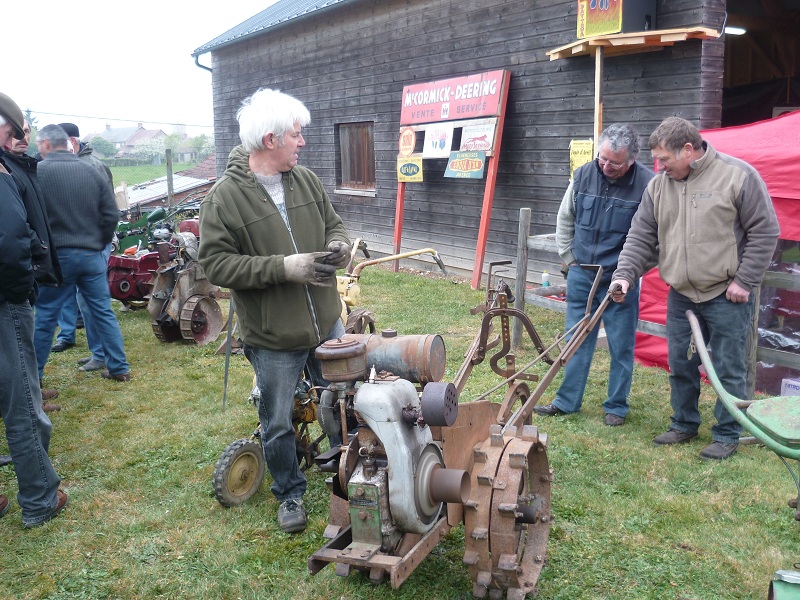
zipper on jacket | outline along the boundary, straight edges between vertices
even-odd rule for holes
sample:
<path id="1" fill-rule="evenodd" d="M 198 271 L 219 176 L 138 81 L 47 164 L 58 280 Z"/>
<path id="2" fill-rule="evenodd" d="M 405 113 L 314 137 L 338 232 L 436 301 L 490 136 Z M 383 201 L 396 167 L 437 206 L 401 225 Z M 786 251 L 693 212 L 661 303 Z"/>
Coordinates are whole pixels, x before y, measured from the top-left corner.
<path id="1" fill-rule="evenodd" d="M 681 191 L 682 200 L 682 204 L 685 208 L 685 230 L 689 237 L 694 237 L 695 232 L 693 225 L 694 209 L 698 208 L 697 207 L 693 196 L 691 199 L 691 210 L 688 205 L 688 179 L 683 182 L 683 187 Z M 685 275 L 687 283 L 691 286 L 695 293 L 694 301 L 697 301 L 698 296 L 696 288 L 692 282 L 689 271 L 688 243 L 684 243 L 684 255 Z"/>
<path id="2" fill-rule="evenodd" d="M 304 284 L 303 286 L 308 306 L 311 314 L 313 327 L 317 337 L 317 344 L 321 343 L 322 341 L 318 320 L 312 297 L 311 297 L 308 285 Z M 287 228 L 295 254 L 299 254 L 299 250 L 295 241 L 291 227 L 288 223 L 289 219 L 288 206 L 287 207 L 287 219 L 284 223 Z M 264 189 L 264 188 L 256 179 L 259 188 L 264 196 L 266 202 L 271 202 L 275 207 L 275 203 L 271 199 Z"/>

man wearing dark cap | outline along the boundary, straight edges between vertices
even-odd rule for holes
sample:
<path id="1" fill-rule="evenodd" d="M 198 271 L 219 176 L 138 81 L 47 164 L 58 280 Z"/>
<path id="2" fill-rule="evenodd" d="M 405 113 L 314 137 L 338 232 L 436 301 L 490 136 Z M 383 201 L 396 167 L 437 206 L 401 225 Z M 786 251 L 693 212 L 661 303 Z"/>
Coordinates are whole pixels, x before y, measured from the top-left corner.
<path id="1" fill-rule="evenodd" d="M 7 441 L 18 483 L 17 499 L 22 513 L 22 522 L 25 527 L 35 527 L 51 519 L 63 510 L 68 501 L 67 495 L 59 489 L 60 480 L 48 456 L 52 424 L 41 408 L 39 379 L 31 376 L 37 367 L 33 341 L 33 311 L 29 299 L 35 292 L 34 274 L 31 258 L 31 235 L 24 206 L 16 185 L 4 166 L 0 165 L 0 299 L 0 414 L 4 422 Z M 24 139 L 24 118 L 17 104 L 5 94 L 0 93 L 0 148 L 10 151 L 13 138 Z M 0 517 L 9 510 L 9 497 L 0 494 Z"/>
<path id="2" fill-rule="evenodd" d="M 46 206 L 38 181 L 36 169 L 38 160 L 26 154 L 30 138 L 30 123 L 25 119 L 23 128 L 24 138 L 13 141 L 9 150 L 0 152 L 0 160 L 9 171 L 16 184 L 26 210 L 28 223 L 32 232 L 31 239 L 31 254 L 35 283 L 40 286 L 57 286 L 63 282 L 55 248 L 51 241 L 52 233 L 50 229 Z M 45 412 L 60 411 L 60 406 L 49 401 L 58 397 L 58 391 L 54 389 L 42 389 L 42 405 Z"/>
<path id="3" fill-rule="evenodd" d="M 80 141 L 80 135 L 78 126 L 72 123 L 61 123 L 60 125 L 67 134 L 73 147 L 73 153 L 78 155 L 83 160 L 84 160 L 100 171 L 108 180 L 113 190 L 114 186 L 113 181 L 113 175 L 109 167 L 99 159 L 93 155 L 93 150 L 89 144 Z"/>

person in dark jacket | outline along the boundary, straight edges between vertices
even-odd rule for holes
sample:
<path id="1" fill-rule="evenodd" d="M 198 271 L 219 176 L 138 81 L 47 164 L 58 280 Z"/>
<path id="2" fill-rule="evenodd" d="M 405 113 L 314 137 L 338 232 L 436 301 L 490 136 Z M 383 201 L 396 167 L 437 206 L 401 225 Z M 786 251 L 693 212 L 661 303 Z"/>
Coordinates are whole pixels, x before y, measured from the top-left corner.
<path id="1" fill-rule="evenodd" d="M 304 367 L 308 368 L 314 385 L 325 385 L 314 349 L 324 341 L 344 335 L 340 301 L 336 288 L 335 271 L 350 261 L 350 244 L 341 218 L 337 215 L 319 179 L 309 170 L 297 165 L 299 152 L 305 144 L 301 130 L 311 119 L 307 108 L 297 99 L 272 89 L 261 89 L 245 100 L 237 115 L 242 143 L 231 152 L 225 173 L 206 196 L 201 205 L 199 259 L 210 282 L 231 289 L 244 344 L 244 350 L 255 371 L 260 392 L 259 414 L 262 430 L 261 439 L 266 461 L 273 479 L 272 492 L 279 501 L 278 524 L 285 533 L 305 530 L 307 518 L 302 499 L 306 489 L 306 480 L 298 465 L 292 421 L 293 396 Z"/>
<path id="2" fill-rule="evenodd" d="M 80 291 L 87 307 L 86 329 L 96 328 L 96 339 L 102 339 L 108 368 L 100 373 L 105 378 L 127 383 L 130 379 L 130 368 L 125 354 L 122 334 L 115 314 L 111 306 L 111 299 L 107 278 L 107 261 L 102 252 L 111 241 L 118 221 L 118 210 L 110 185 L 98 171 L 67 150 L 68 136 L 59 125 L 49 125 L 38 131 L 37 144 L 43 159 L 38 168 L 39 179 L 46 205 L 65 285 L 58 288 L 44 287 L 41 292 L 36 311 L 35 340 L 38 367 L 41 378 L 50 352 L 59 313 L 64 303 L 75 294 L 76 288 Z"/>
<path id="3" fill-rule="evenodd" d="M 61 310 L 58 322 L 59 332 L 50 351 L 57 352 L 62 352 L 76 345 L 76 330 L 84 325 L 84 318 L 83 301 L 79 291 L 74 298 L 65 303 Z M 87 144 L 80 141 L 79 127 L 72 123 L 62 123 L 58 125 L 68 134 L 73 154 L 77 154 L 79 158 L 93 167 L 107 179 L 113 191 L 113 175 L 107 165 L 93 155 L 93 149 Z M 79 371 L 86 372 L 106 369 L 106 359 L 103 347 L 103 340 L 95 337 L 96 329 L 91 325 L 86 328 L 87 343 L 91 352 L 91 356 L 82 358 L 77 361 Z M 104 259 L 107 264 L 111 252 L 110 242 L 103 250 Z"/>
<path id="4" fill-rule="evenodd" d="M 596 264 L 603 268 L 602 284 L 608 285 L 643 193 L 654 172 L 636 160 L 640 147 L 637 133 L 629 124 L 613 124 L 603 131 L 598 139 L 599 151 L 596 159 L 577 169 L 562 201 L 557 218 L 556 238 L 561 258 L 568 267 L 566 329 L 571 329 L 583 316 L 596 272 L 581 269 L 580 264 Z M 607 397 L 603 403 L 605 425 L 622 426 L 629 411 L 628 397 L 632 383 L 635 335 L 638 321 L 638 291 L 629 295 L 624 303 L 609 305 L 601 315 L 611 360 L 609 372 Z M 590 333 L 565 366 L 563 382 L 551 404 L 533 407 L 536 413 L 545 417 L 580 411 L 598 335 L 597 327 Z M 595 296 L 593 310 L 599 306 L 601 297 Z"/>
<path id="5" fill-rule="evenodd" d="M 35 293 L 34 271 L 31 260 L 31 233 L 25 209 L 16 184 L 4 166 L 0 163 L 0 415 L 3 419 L 6 438 L 18 484 L 17 500 L 21 508 L 23 525 L 30 528 L 40 525 L 62 512 L 69 499 L 59 487 L 61 481 L 48 456 L 52 424 L 41 408 L 39 379 L 32 376 L 36 369 L 36 359 L 33 342 L 33 310 L 29 301 Z M 23 138 L 24 118 L 18 106 L 8 95 L 0 93 L 0 149 L 11 150 L 12 138 Z M 7 513 L 10 503 L 7 496 L 0 494 L 0 517 Z"/>
<path id="6" fill-rule="evenodd" d="M 38 160 L 27 154 L 30 138 L 30 123 L 25 119 L 22 139 L 13 140 L 10 150 L 0 153 L 0 161 L 5 164 L 16 184 L 25 207 L 28 221 L 31 231 L 31 252 L 35 283 L 39 286 L 45 285 L 56 286 L 62 284 L 62 277 L 55 248 L 51 242 L 51 232 L 45 204 L 37 178 L 36 171 Z M 42 406 L 45 413 L 60 410 L 60 406 L 49 401 L 58 397 L 59 390 L 42 388 Z"/>

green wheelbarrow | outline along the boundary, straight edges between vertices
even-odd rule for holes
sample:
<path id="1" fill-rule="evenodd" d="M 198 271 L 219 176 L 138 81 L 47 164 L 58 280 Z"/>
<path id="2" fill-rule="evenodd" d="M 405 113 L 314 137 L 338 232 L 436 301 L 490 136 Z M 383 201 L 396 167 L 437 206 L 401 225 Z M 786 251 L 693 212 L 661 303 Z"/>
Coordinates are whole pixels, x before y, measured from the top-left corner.
<path id="1" fill-rule="evenodd" d="M 800 499 L 800 396 L 781 396 L 748 401 L 734 397 L 723 388 L 711 361 L 697 316 L 690 310 L 685 312 L 691 326 L 693 342 L 713 388 L 728 411 L 756 440 L 778 455 L 789 471 L 799 494 L 788 501 L 789 506 L 794 509 L 794 519 L 800 522 L 800 509 L 797 504 Z M 777 572 L 770 585 L 769 598 L 776 600 L 800 600 L 800 570 L 788 571 L 782 570 Z M 800 568 L 800 563 L 795 563 L 794 568 Z M 797 469 L 792 466 L 796 461 Z"/>

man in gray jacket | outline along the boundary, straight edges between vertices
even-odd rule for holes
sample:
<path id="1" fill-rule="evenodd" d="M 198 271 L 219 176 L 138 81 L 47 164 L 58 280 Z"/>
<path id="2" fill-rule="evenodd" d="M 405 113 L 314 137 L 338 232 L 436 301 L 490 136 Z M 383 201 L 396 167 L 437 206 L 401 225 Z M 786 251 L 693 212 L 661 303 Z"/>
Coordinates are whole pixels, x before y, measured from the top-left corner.
<path id="1" fill-rule="evenodd" d="M 669 430 L 653 439 L 656 445 L 684 443 L 696 437 L 701 420 L 698 404 L 700 391 L 699 356 L 690 352 L 691 330 L 685 312 L 690 309 L 695 312 L 708 336 L 716 370 L 725 389 L 739 398 L 746 398 L 746 341 L 753 313 L 753 289 L 759 286 L 773 254 L 779 234 L 778 222 L 765 184 L 755 169 L 743 161 L 717 152 L 703 140 L 694 125 L 682 118 L 669 117 L 650 135 L 649 144 L 660 173 L 649 183 L 626 240 L 611 285 L 619 284 L 622 291 L 613 298 L 619 303 L 642 274 L 646 264 L 657 255 L 661 278 L 670 285 L 667 312 L 667 329 L 672 415 Z M 701 451 L 701 459 L 727 459 L 736 452 L 741 428 L 717 398 L 714 414 L 718 423 L 712 427 L 712 443 Z"/>
<path id="2" fill-rule="evenodd" d="M 121 382 L 130 381 L 130 367 L 126 358 L 121 330 L 111 305 L 111 299 L 107 279 L 107 259 L 103 254 L 104 248 L 111 242 L 118 220 L 118 211 L 111 187 L 105 177 L 96 169 L 68 150 L 68 135 L 59 125 L 49 125 L 38 131 L 37 143 L 44 160 L 38 166 L 39 180 L 46 204 L 64 283 L 61 287 L 43 288 L 37 303 L 34 336 L 40 380 L 49 356 L 59 314 L 64 303 L 74 297 L 77 288 L 81 293 L 90 317 L 86 320 L 87 334 L 94 339 L 102 339 L 108 368 L 100 373 L 105 378 Z"/>

